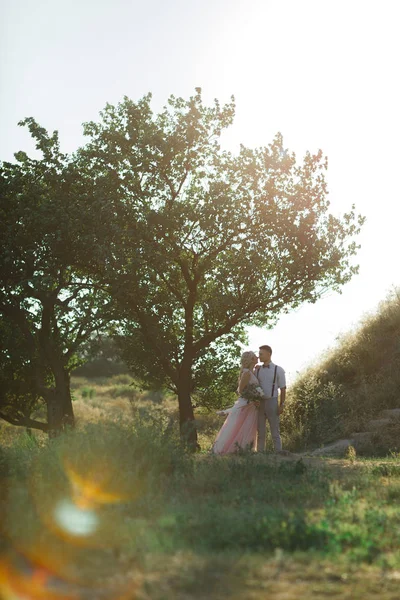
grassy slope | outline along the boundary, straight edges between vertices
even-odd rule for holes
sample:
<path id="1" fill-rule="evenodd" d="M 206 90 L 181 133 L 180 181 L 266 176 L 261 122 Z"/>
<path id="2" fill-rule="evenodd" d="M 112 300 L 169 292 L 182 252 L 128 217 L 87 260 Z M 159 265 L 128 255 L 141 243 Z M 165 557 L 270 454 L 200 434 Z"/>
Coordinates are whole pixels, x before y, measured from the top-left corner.
<path id="1" fill-rule="evenodd" d="M 378 311 L 364 320 L 358 330 L 343 337 L 334 348 L 317 364 L 311 367 L 301 374 L 290 391 L 289 403 L 282 427 L 287 448 L 296 449 L 316 446 L 361 431 L 370 417 L 377 417 L 383 409 L 400 407 L 400 293 L 393 293 L 386 301 L 381 304 Z M 400 428 L 385 433 L 385 439 L 377 439 L 376 453 L 381 454 L 400 449 Z"/>

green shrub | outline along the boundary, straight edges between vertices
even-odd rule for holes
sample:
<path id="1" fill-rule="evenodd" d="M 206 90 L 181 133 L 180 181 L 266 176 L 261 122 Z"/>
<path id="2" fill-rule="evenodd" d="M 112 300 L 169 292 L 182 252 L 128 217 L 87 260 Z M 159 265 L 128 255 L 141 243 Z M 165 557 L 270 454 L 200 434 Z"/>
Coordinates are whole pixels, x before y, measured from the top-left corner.
<path id="1" fill-rule="evenodd" d="M 84 387 L 80 389 L 81 397 L 84 399 L 91 399 L 95 396 L 96 392 L 95 392 L 94 388 L 84 386 L 86 387 Z"/>

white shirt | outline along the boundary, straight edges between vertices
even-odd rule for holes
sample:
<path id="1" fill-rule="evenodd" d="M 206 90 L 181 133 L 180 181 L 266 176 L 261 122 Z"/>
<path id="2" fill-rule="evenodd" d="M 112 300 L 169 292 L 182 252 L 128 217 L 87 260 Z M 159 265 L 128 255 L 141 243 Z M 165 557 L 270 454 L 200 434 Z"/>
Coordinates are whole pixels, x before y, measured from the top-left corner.
<path id="1" fill-rule="evenodd" d="M 264 392 L 266 396 L 273 397 L 278 397 L 278 389 L 285 388 L 286 384 L 285 372 L 283 368 L 277 365 L 276 379 L 274 391 L 273 396 L 272 393 L 274 374 L 276 365 L 271 361 L 268 366 L 262 365 L 259 367 L 257 367 L 255 373 Z"/>

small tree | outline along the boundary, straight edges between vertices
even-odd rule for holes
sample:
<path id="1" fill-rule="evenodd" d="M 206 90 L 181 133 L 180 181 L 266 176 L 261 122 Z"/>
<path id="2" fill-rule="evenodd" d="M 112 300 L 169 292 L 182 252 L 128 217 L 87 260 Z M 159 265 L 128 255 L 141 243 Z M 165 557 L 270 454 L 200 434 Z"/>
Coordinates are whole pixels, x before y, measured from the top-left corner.
<path id="1" fill-rule="evenodd" d="M 0 167 L 0 232 L 2 243 L 0 258 L 0 328 L 2 335 L 1 357 L 3 369 L 0 417 L 16 425 L 27 425 L 30 413 L 41 399 L 47 405 L 47 424 L 30 420 L 29 426 L 52 432 L 59 431 L 65 423 L 73 424 L 73 412 L 70 389 L 70 371 L 76 364 L 76 351 L 93 331 L 105 325 L 110 319 L 110 306 L 107 295 L 98 280 L 87 274 L 87 264 L 93 271 L 102 245 L 96 243 L 94 224 L 98 219 L 98 210 L 94 200 L 93 184 L 83 169 L 77 170 L 73 158 L 61 154 L 56 131 L 52 137 L 32 119 L 27 119 L 21 125 L 27 125 L 42 154 L 42 159 L 30 159 L 23 151 L 16 154 L 17 164 L 3 163 Z"/>
<path id="2" fill-rule="evenodd" d="M 320 151 L 315 155 L 307 153 L 301 165 L 284 147 L 281 135 L 277 135 L 270 146 L 254 149 L 241 146 L 238 155 L 222 150 L 219 143 L 221 132 L 233 122 L 235 104 L 205 106 L 198 88 L 189 100 L 171 97 L 166 108 L 157 116 L 152 113 L 149 94 L 136 104 L 127 98 L 116 106 L 107 105 L 99 123 L 86 123 L 85 132 L 92 139 L 79 153 L 83 164 L 90 164 L 94 179 L 106 177 L 115 216 L 109 238 L 109 249 L 105 277 L 123 320 L 125 357 L 136 375 L 148 383 L 167 385 L 177 392 L 182 432 L 194 419 L 191 397 L 200 382 L 195 373 L 207 373 L 204 362 L 212 347 L 219 344 L 221 360 L 234 342 L 232 334 L 242 336 L 246 325 L 272 326 L 280 315 L 306 302 L 314 302 L 327 290 L 339 290 L 358 269 L 349 262 L 358 249 L 353 239 L 364 220 L 352 210 L 341 218 L 329 214 L 325 176 L 327 162 Z M 191 427 L 190 442 L 196 445 L 196 432 Z"/>

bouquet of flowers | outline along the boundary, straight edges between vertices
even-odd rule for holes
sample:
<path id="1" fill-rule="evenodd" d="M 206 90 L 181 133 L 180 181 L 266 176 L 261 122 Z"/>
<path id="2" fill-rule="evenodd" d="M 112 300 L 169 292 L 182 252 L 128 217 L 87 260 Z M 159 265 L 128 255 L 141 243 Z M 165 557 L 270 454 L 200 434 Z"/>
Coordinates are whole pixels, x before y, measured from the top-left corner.
<path id="1" fill-rule="evenodd" d="M 251 383 L 246 386 L 240 394 L 242 398 L 246 399 L 248 404 L 251 402 L 260 400 L 264 394 L 264 392 L 262 388 L 253 383 Z"/>

